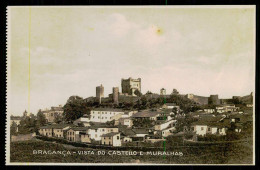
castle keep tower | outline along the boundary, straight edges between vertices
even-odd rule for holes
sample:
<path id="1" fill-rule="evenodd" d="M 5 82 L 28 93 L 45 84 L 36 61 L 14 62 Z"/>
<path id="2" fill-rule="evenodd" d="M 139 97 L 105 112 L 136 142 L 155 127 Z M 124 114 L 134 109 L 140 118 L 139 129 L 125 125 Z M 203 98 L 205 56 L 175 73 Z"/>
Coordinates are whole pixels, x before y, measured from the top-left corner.
<path id="1" fill-rule="evenodd" d="M 113 100 L 114 104 L 118 104 L 118 99 L 119 91 L 119 87 L 113 87 Z"/>
<path id="2" fill-rule="evenodd" d="M 166 95 L 166 89 L 162 88 L 161 90 L 160 88 L 160 95 Z"/>
<path id="3" fill-rule="evenodd" d="M 136 96 L 134 92 L 137 90 L 140 92 L 141 92 L 141 78 L 136 79 L 132 79 L 131 77 L 127 79 L 121 79 L 122 93 L 127 93 L 129 95 Z"/>
<path id="4" fill-rule="evenodd" d="M 208 100 L 208 104 L 210 104 L 219 105 L 220 103 L 220 99 L 219 101 L 218 95 L 210 95 L 209 99 Z"/>
<path id="5" fill-rule="evenodd" d="M 96 98 L 99 99 L 99 103 L 101 103 L 101 98 L 104 97 L 104 87 L 102 85 L 101 83 L 101 85 L 96 87 Z"/>

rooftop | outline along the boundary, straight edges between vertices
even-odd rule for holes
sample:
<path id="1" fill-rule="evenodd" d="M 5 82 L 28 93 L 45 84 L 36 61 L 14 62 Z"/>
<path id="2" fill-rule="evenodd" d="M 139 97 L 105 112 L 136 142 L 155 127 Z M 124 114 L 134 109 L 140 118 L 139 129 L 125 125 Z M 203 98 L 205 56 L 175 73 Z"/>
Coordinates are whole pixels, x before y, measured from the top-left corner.
<path id="1" fill-rule="evenodd" d="M 102 137 L 111 137 L 116 135 L 120 133 L 116 132 L 110 132 L 112 133 L 103 134 Z"/>
<path id="2" fill-rule="evenodd" d="M 132 132 L 133 130 L 135 134 L 148 134 L 148 130 L 143 128 L 139 128 L 141 129 L 132 129 Z"/>
<path id="3" fill-rule="evenodd" d="M 174 103 L 165 103 L 166 106 L 178 106 Z"/>
<path id="4" fill-rule="evenodd" d="M 74 130 L 75 131 L 85 131 L 89 129 L 89 127 L 71 127 L 70 129 Z"/>
<path id="5" fill-rule="evenodd" d="M 63 129 L 63 128 L 72 126 L 74 125 L 68 124 L 50 124 L 52 125 L 48 125 L 40 127 L 40 129 L 52 129 L 50 128 L 57 129 Z"/>
<path id="6" fill-rule="evenodd" d="M 111 108 L 95 108 L 91 110 L 96 111 L 106 111 L 119 112 L 125 112 L 121 109 Z"/>
<path id="7" fill-rule="evenodd" d="M 161 112 L 156 111 L 152 111 L 147 110 L 139 112 L 138 112 L 131 117 L 153 117 L 159 115 L 157 114 L 161 114 Z"/>
<path id="8" fill-rule="evenodd" d="M 15 116 L 11 116 L 11 120 L 21 120 L 22 118 L 23 117 Z"/>

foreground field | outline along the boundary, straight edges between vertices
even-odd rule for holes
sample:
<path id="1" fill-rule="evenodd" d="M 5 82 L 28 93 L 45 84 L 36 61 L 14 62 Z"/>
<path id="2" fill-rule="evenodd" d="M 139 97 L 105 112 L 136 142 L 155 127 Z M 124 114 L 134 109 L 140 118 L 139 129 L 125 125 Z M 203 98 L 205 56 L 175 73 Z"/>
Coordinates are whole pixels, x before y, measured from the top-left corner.
<path id="1" fill-rule="evenodd" d="M 252 145 L 252 141 L 247 142 L 227 144 L 209 145 L 198 145 L 190 146 L 172 147 L 171 151 L 183 153 L 183 156 L 175 155 L 170 155 L 166 156 L 160 155 L 110 155 L 97 155 L 96 153 L 99 151 L 103 151 L 108 152 L 108 150 L 101 150 L 86 148 L 78 147 L 50 142 L 38 140 L 28 140 L 30 141 L 15 142 L 11 142 L 10 159 L 11 162 L 31 162 L 38 163 L 42 162 L 49 163 L 134 163 L 177 164 L 252 164 L 252 156 L 253 150 Z M 93 154 L 85 154 L 87 153 L 91 153 L 90 151 L 96 152 Z M 66 154 L 59 154 L 58 151 L 59 151 Z M 160 150 L 157 151 L 161 152 Z"/>

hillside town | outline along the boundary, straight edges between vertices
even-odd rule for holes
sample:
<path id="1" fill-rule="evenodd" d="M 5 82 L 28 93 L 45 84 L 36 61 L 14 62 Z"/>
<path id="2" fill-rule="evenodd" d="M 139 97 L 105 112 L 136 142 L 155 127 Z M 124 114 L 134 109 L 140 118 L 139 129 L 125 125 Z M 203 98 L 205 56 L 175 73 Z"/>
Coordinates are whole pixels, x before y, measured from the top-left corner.
<path id="1" fill-rule="evenodd" d="M 24 110 L 23 116 L 11 116 L 11 135 L 23 134 L 33 132 L 37 135 L 50 138 L 61 139 L 73 142 L 117 147 L 130 145 L 137 146 L 141 143 L 145 143 L 154 144 L 158 142 L 166 141 L 172 138 L 181 136 L 183 141 L 194 142 L 209 140 L 209 136 L 212 140 L 233 140 L 226 137 L 230 134 L 239 134 L 247 131 L 250 127 L 252 131 L 253 113 L 253 93 L 246 96 L 234 96 L 229 99 L 219 99 L 217 95 L 210 95 L 209 97 L 199 96 L 192 94 L 181 94 L 174 88 L 169 95 L 164 88 L 160 89 L 159 94 L 153 93 L 149 91 L 145 94 L 141 94 L 141 78 L 136 79 L 130 78 L 121 80 L 121 85 L 122 91 L 119 93 L 119 87 L 112 87 L 112 93 L 106 97 L 104 95 L 104 85 L 96 86 L 96 96 L 84 99 L 77 96 L 71 96 L 65 105 L 54 106 L 49 109 L 41 110 L 35 115 Z"/>

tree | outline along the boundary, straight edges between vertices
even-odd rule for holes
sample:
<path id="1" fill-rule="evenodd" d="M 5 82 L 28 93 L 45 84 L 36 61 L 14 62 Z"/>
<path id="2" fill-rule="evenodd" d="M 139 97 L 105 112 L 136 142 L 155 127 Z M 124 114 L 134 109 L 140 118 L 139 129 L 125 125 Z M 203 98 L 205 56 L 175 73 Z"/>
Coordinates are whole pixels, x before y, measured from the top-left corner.
<path id="1" fill-rule="evenodd" d="M 36 123 L 37 123 L 36 117 L 34 116 L 30 117 L 25 117 L 25 118 L 21 120 L 20 124 L 19 133 L 24 134 L 26 134 L 36 132 L 38 131 Z"/>
<path id="2" fill-rule="evenodd" d="M 15 135 L 17 133 L 17 129 L 18 127 L 16 123 L 14 122 L 12 122 L 10 129 L 11 127 L 10 132 L 11 135 Z"/>
<path id="3" fill-rule="evenodd" d="M 54 118 L 54 122 L 57 123 L 63 122 L 62 121 L 63 119 L 62 115 L 59 114 L 55 114 Z"/>
<path id="4" fill-rule="evenodd" d="M 105 123 L 109 126 L 114 126 L 115 122 L 115 120 L 111 120 L 113 121 L 108 121 Z"/>
<path id="5" fill-rule="evenodd" d="M 39 110 L 37 114 L 37 125 L 38 127 L 42 126 L 46 124 L 47 120 L 45 116 L 41 110 Z"/>
<path id="6" fill-rule="evenodd" d="M 135 90 L 134 93 L 136 96 L 141 97 L 142 95 L 142 94 L 139 90 Z"/>
<path id="7" fill-rule="evenodd" d="M 63 116 L 65 121 L 72 122 L 77 119 L 81 117 L 85 114 L 90 114 L 90 110 L 87 106 L 87 104 L 83 98 L 78 96 L 70 96 L 63 108 L 64 110 Z"/>
<path id="8" fill-rule="evenodd" d="M 178 89 L 173 89 L 172 93 L 170 94 L 174 95 L 178 95 L 180 93 L 176 90 Z"/>

